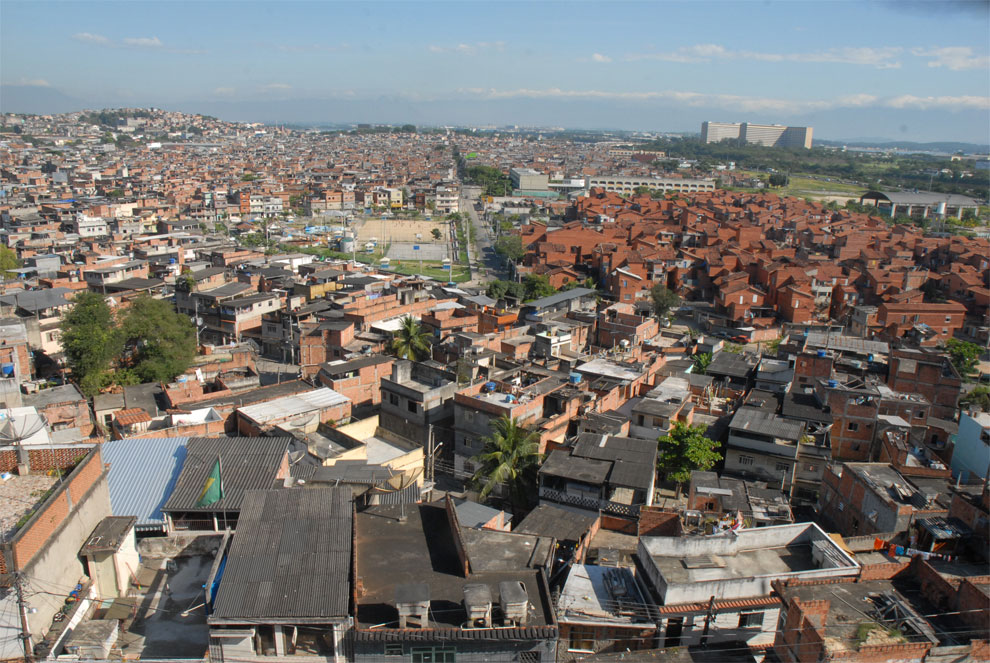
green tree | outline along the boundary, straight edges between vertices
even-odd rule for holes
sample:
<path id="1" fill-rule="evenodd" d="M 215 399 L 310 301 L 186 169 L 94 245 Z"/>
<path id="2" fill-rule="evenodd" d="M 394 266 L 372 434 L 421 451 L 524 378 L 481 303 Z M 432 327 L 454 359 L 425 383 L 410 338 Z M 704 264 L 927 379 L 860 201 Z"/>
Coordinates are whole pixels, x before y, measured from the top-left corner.
<path id="1" fill-rule="evenodd" d="M 439 241 L 442 237 L 442 233 L 441 232 L 438 228 L 434 228 L 431 232 L 432 236 L 435 241 Z"/>
<path id="2" fill-rule="evenodd" d="M 693 356 L 693 366 L 692 373 L 700 375 L 704 375 L 712 362 L 713 358 L 712 353 L 700 353 Z"/>
<path id="3" fill-rule="evenodd" d="M 188 368 L 196 354 L 196 335 L 195 328 L 187 316 L 177 313 L 168 301 L 141 295 L 133 301 L 121 320 L 120 331 L 125 344 L 125 352 L 132 371 L 141 382 L 169 382 Z"/>
<path id="4" fill-rule="evenodd" d="M 61 322 L 61 342 L 72 375 L 84 395 L 93 396 L 109 383 L 109 372 L 112 363 L 122 348 L 122 342 L 115 326 L 113 313 L 102 295 L 91 292 L 82 292 L 75 296 L 73 305 Z"/>
<path id="5" fill-rule="evenodd" d="M 677 483 L 678 497 L 682 485 L 690 481 L 691 472 L 697 470 L 709 470 L 723 457 L 717 450 L 720 443 L 705 436 L 706 426 L 689 426 L 682 422 L 675 422 L 669 434 L 658 439 L 659 453 L 657 467 L 666 479 Z"/>
<path id="6" fill-rule="evenodd" d="M 769 183 L 771 187 L 782 187 L 787 186 L 789 179 L 787 175 L 782 173 L 772 173 L 769 178 Z"/>
<path id="7" fill-rule="evenodd" d="M 515 234 L 501 235 L 497 240 L 495 246 L 495 252 L 506 260 L 514 263 L 521 259 L 525 254 L 521 237 Z"/>
<path id="8" fill-rule="evenodd" d="M 484 439 L 484 447 L 481 453 L 474 458 L 479 467 L 473 477 L 474 482 L 481 485 L 481 498 L 487 498 L 498 484 L 505 484 L 510 502 L 516 515 L 530 507 L 535 496 L 537 480 L 537 472 L 541 457 L 539 450 L 539 435 L 535 431 L 529 430 L 520 425 L 516 419 L 504 415 L 493 422 L 491 434 Z"/>
<path id="9" fill-rule="evenodd" d="M 401 326 L 394 338 L 391 345 L 392 352 L 399 358 L 417 361 L 428 357 L 430 353 L 430 346 L 427 333 L 416 319 L 410 316 L 406 316 L 401 319 Z"/>
<path id="10" fill-rule="evenodd" d="M 526 301 L 538 299 L 554 294 L 556 290 L 550 283 L 548 277 L 544 275 L 528 274 L 523 279 L 524 296 Z"/>
<path id="11" fill-rule="evenodd" d="M 965 378 L 971 376 L 976 370 L 983 349 L 980 345 L 952 338 L 946 342 L 946 349 L 949 355 L 951 362 L 961 376 Z"/>
<path id="12" fill-rule="evenodd" d="M 971 408 L 977 408 L 985 412 L 990 412 L 990 387 L 979 385 L 960 399 L 959 403 L 960 407 Z"/>
<path id="13" fill-rule="evenodd" d="M 670 290 L 661 284 L 656 284 L 651 288 L 650 295 L 653 306 L 654 314 L 659 318 L 664 318 L 673 307 L 677 306 L 680 302 L 680 297 L 674 292 Z"/>
<path id="14" fill-rule="evenodd" d="M 5 246 L 0 245 L 0 275 L 7 276 L 9 272 L 18 269 L 21 265 L 21 261 L 19 260 L 15 251 Z"/>

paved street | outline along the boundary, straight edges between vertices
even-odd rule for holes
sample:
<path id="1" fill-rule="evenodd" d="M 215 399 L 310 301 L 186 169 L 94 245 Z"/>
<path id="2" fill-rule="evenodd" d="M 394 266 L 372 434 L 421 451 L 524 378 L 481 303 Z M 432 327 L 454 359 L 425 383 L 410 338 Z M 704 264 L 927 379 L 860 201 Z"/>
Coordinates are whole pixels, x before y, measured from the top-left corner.
<path id="1" fill-rule="evenodd" d="M 489 228 L 480 217 L 474 206 L 478 201 L 480 193 L 480 187 L 463 186 L 460 202 L 460 208 L 462 215 L 466 214 L 473 228 L 474 245 L 468 247 L 469 259 L 472 268 L 471 279 L 466 285 L 481 286 L 495 279 L 504 277 L 500 268 L 499 261 L 494 249 L 494 243 Z"/>

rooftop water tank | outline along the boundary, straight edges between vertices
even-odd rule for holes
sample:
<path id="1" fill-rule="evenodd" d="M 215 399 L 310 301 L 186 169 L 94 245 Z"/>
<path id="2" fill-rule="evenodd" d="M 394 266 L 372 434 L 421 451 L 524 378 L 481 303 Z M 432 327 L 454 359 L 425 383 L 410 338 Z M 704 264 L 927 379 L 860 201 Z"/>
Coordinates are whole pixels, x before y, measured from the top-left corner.
<path id="1" fill-rule="evenodd" d="M 828 387 L 832 388 L 836 388 L 838 386 L 838 382 L 835 380 L 828 380 L 827 383 Z"/>
<path id="2" fill-rule="evenodd" d="M 582 374 L 575 372 L 571 372 L 569 375 L 569 382 L 572 384 L 579 384 L 582 379 Z"/>
<path id="3" fill-rule="evenodd" d="M 817 357 L 822 358 L 826 357 L 826 350 L 820 348 L 817 352 Z"/>

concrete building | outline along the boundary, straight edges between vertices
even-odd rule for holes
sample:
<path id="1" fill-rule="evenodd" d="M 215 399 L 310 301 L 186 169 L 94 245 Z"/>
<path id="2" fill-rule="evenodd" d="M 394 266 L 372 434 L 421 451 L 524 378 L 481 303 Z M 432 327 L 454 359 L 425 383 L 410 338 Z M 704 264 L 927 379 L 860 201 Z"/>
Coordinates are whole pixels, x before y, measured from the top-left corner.
<path id="1" fill-rule="evenodd" d="M 612 191 L 627 195 L 633 194 L 636 188 L 645 187 L 651 190 L 686 192 L 714 191 L 716 187 L 715 181 L 708 179 L 689 179 L 645 177 L 630 177 L 610 175 L 599 175 L 588 178 L 588 188 L 603 188 L 607 191 Z"/>
<path id="2" fill-rule="evenodd" d="M 965 210 L 978 214 L 979 202 L 965 195 L 928 192 L 890 192 L 868 191 L 859 198 L 860 205 L 872 205 L 880 212 L 891 217 L 902 216 L 921 219 L 950 216 L 960 218 Z"/>
<path id="3" fill-rule="evenodd" d="M 774 580 L 852 577 L 859 574 L 860 568 L 855 560 L 814 523 L 794 524 L 730 531 L 718 536 L 684 537 L 642 536 L 639 540 L 637 554 L 647 577 L 660 600 L 659 644 L 664 647 L 699 645 L 707 625 L 707 644 L 741 640 L 752 647 L 773 643 L 780 610 L 779 599 L 771 595 Z"/>
<path id="4" fill-rule="evenodd" d="M 741 139 L 747 143 L 773 147 L 801 147 L 807 149 L 812 148 L 813 127 L 793 127 L 781 125 L 770 125 L 747 123 L 731 123 L 709 122 L 702 122 L 701 132 L 703 141 L 707 143 L 718 142 L 725 139 Z"/>
<path id="5" fill-rule="evenodd" d="M 511 168 L 509 175 L 514 189 L 526 191 L 548 191 L 549 176 L 546 174 L 531 168 Z"/>
<path id="6" fill-rule="evenodd" d="M 381 411 L 379 417 L 381 428 L 425 447 L 429 444 L 431 426 L 448 421 L 454 414 L 453 397 L 459 387 L 454 373 L 419 362 L 398 359 L 392 366 L 391 377 L 381 377 Z"/>

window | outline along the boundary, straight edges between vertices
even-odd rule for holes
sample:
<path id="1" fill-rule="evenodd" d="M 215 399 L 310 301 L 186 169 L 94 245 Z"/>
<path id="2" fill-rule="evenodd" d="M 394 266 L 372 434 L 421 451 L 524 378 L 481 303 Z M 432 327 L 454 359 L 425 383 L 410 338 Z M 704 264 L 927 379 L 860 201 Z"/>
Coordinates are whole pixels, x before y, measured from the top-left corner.
<path id="1" fill-rule="evenodd" d="M 739 613 L 739 622 L 738 627 L 743 628 L 762 627 L 764 615 L 764 613 L 762 612 Z"/>
<path id="2" fill-rule="evenodd" d="M 456 663 L 455 651 L 453 647 L 436 647 L 416 647 L 410 649 L 412 663 Z"/>
<path id="3" fill-rule="evenodd" d="M 775 470 L 779 473 L 788 471 L 789 468 L 787 464 L 785 464 L 777 463 L 775 466 Z"/>
<path id="4" fill-rule="evenodd" d="M 739 455 L 739 463 L 742 465 L 753 465 L 755 459 L 751 456 L 743 455 Z"/>
<path id="5" fill-rule="evenodd" d="M 386 644 L 384 654 L 387 656 L 401 656 L 403 653 L 403 646 L 400 644 Z"/>
<path id="6" fill-rule="evenodd" d="M 810 472 L 814 472 L 817 470 L 817 466 L 813 464 L 807 464 L 806 466 L 806 470 Z"/>
<path id="7" fill-rule="evenodd" d="M 525 651 L 519 653 L 519 659 L 520 663 L 541 663 L 541 652 L 537 651 Z"/>
<path id="8" fill-rule="evenodd" d="M 847 431 L 854 432 L 858 431 L 859 427 L 859 426 L 857 422 L 849 422 L 847 427 Z"/>
<path id="9" fill-rule="evenodd" d="M 417 411 L 417 405 L 415 401 L 408 401 L 407 403 L 407 407 L 408 411 L 412 413 L 416 413 Z"/>
<path id="10" fill-rule="evenodd" d="M 952 319 L 950 315 L 946 315 L 945 318 L 945 323 L 949 323 L 953 320 Z"/>
<path id="11" fill-rule="evenodd" d="M 570 631 L 568 650 L 573 651 L 594 652 L 594 629 L 587 627 L 572 627 Z"/>
<path id="12" fill-rule="evenodd" d="M 399 399 L 397 395 L 393 394 L 389 394 L 389 400 L 390 404 L 394 406 L 398 406 L 399 402 Z"/>
<path id="13" fill-rule="evenodd" d="M 757 303 L 758 299 L 758 295 L 756 294 L 755 293 L 752 297 L 752 301 L 753 303 Z"/>

